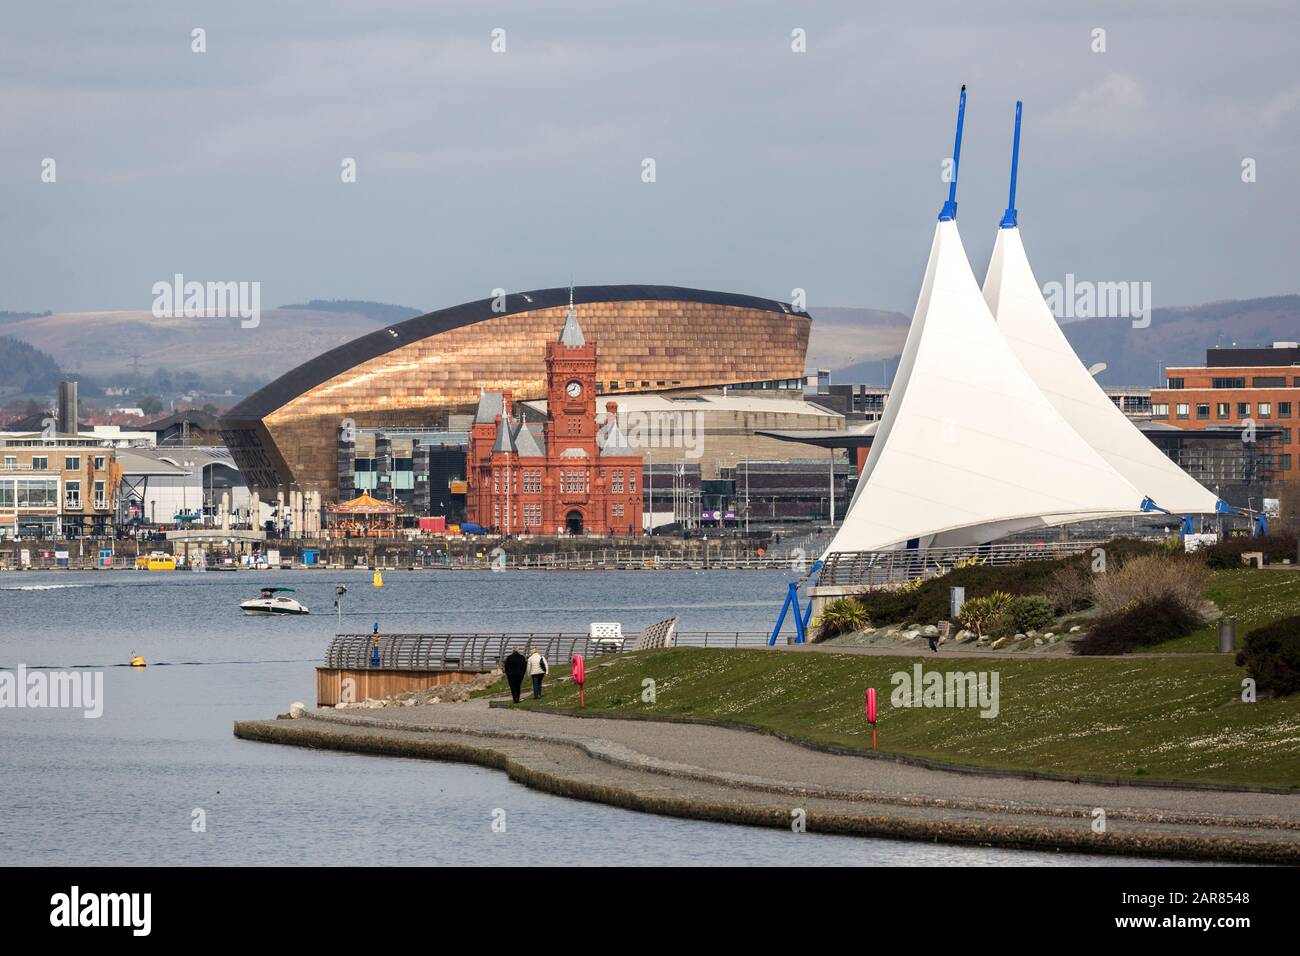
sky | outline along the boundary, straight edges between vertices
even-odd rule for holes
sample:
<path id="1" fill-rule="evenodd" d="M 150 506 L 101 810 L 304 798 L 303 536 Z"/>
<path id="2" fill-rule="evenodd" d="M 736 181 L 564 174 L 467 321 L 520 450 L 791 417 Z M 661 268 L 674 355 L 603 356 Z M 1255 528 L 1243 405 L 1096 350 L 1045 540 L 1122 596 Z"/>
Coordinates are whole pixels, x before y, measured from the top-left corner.
<path id="1" fill-rule="evenodd" d="M 181 272 L 187 280 L 260 282 L 263 307 L 318 298 L 370 299 L 432 310 L 493 294 L 568 284 L 661 283 L 788 299 L 801 288 L 809 304 L 913 310 L 945 184 L 960 84 L 970 86 L 958 190 L 960 228 L 977 275 L 982 277 L 1006 198 L 1014 100 L 1025 100 L 1018 207 L 1023 235 L 1039 280 L 1150 281 L 1156 307 L 1296 292 L 1300 204 L 1300 5 L 1293 2 L 783 2 L 409 2 L 405 1 L 47 2 L 5 5 L 0 24 L 0 310 L 88 311 L 150 308 L 153 284 Z M 355 160 L 356 182 L 342 181 L 345 161 Z M 204 30 L 205 52 L 194 52 L 194 29 Z M 1245 161 L 1253 161 L 1255 182 L 1242 182 Z"/>

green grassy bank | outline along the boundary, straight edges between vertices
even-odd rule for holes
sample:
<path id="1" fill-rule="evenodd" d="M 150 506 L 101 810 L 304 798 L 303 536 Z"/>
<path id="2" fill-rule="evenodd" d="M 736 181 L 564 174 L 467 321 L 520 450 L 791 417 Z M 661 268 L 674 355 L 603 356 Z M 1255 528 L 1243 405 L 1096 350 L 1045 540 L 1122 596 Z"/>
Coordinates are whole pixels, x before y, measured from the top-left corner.
<path id="1" fill-rule="evenodd" d="M 1216 571 L 1207 595 L 1223 613 L 1237 617 L 1237 647 L 1241 647 L 1247 634 L 1251 629 L 1291 616 L 1300 615 L 1300 571 L 1268 570 L 1242 569 Z M 1218 622 L 1206 623 L 1190 635 L 1134 652 L 1214 652 L 1217 648 Z"/>
<path id="2" fill-rule="evenodd" d="M 592 662 L 587 669 L 586 710 L 590 713 L 706 718 L 746 723 L 826 744 L 869 750 L 872 738 L 863 711 L 865 688 L 877 687 L 880 749 L 965 765 L 1063 773 L 1300 788 L 1300 698 L 1240 703 L 1242 673 L 1228 655 L 1211 657 L 1051 658 L 1025 659 L 882 657 L 855 655 L 681 648 L 624 655 Z M 893 673 L 911 672 L 918 661 L 928 670 L 998 672 L 999 715 L 982 719 L 977 708 L 903 708 L 890 705 Z M 546 708 L 577 709 L 577 687 L 555 682 L 569 670 L 556 665 L 547 681 Z M 643 701 L 646 678 L 654 681 L 654 703 Z"/>

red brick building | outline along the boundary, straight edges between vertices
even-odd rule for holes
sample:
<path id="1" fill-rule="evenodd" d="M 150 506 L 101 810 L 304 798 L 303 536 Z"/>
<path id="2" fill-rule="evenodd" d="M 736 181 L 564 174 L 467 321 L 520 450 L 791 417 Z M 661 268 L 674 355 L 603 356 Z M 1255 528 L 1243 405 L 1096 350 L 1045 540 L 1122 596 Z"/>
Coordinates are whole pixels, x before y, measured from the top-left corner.
<path id="1" fill-rule="evenodd" d="M 1297 458 L 1300 418 L 1300 349 L 1294 342 L 1278 343 L 1272 348 L 1229 348 L 1208 350 L 1205 367 L 1168 367 L 1166 388 L 1151 390 L 1152 418 L 1184 429 L 1201 430 L 1231 429 L 1238 433 L 1251 421 L 1260 437 L 1256 479 L 1263 482 L 1293 482 L 1300 478 Z"/>
<path id="2" fill-rule="evenodd" d="M 503 534 L 597 534 L 634 535 L 642 533 L 641 456 L 632 454 L 617 419 L 617 404 L 609 401 L 604 425 L 598 429 L 596 419 L 597 345 L 586 341 L 571 305 L 558 339 L 546 344 L 546 420 L 526 421 L 515 413 L 510 390 L 482 393 L 468 442 L 466 520 Z"/>

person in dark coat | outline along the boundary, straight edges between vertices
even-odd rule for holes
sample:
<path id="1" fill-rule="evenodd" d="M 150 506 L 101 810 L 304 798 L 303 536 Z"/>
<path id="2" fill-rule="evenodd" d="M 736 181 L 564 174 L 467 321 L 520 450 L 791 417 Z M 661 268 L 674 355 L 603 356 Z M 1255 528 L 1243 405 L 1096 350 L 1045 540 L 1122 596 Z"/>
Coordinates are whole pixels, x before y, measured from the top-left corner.
<path id="1" fill-rule="evenodd" d="M 508 682 L 513 700 L 516 704 L 520 702 L 522 684 L 527 668 L 527 660 L 516 647 L 504 660 L 503 669 Z"/>

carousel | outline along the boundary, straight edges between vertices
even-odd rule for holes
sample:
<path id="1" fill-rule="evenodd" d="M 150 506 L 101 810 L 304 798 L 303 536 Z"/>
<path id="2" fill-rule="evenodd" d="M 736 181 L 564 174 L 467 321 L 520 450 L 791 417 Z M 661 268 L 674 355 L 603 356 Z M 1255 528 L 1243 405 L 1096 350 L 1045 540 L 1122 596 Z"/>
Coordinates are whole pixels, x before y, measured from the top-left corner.
<path id="1" fill-rule="evenodd" d="M 401 506 L 381 501 L 364 493 L 352 500 L 327 507 L 327 531 L 330 537 L 343 538 L 366 537 L 388 537 L 400 534 L 401 520 L 404 510 Z"/>

